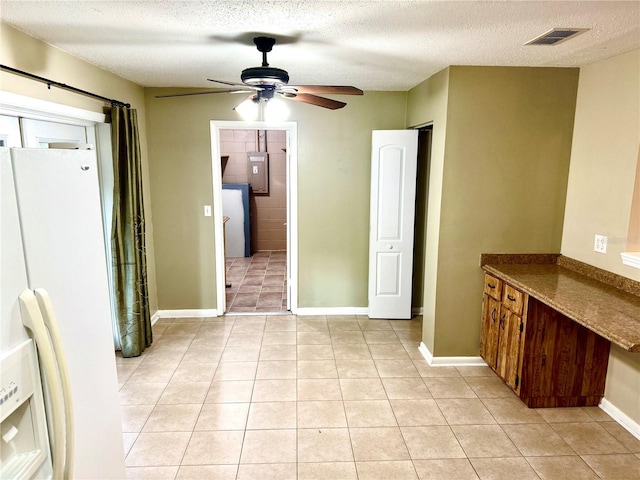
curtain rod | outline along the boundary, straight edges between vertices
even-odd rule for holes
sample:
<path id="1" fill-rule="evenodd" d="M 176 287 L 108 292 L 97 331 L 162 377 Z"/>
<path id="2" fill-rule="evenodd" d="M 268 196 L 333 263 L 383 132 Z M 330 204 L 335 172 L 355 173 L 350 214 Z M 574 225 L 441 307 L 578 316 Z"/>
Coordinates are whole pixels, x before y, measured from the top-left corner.
<path id="1" fill-rule="evenodd" d="M 53 86 L 78 94 L 109 102 L 112 107 L 119 107 L 130 108 L 131 104 L 122 102 L 118 100 L 112 99 L 102 96 L 71 86 L 42 77 L 20 70 L 0 64 L 0 69 L 8 72 L 47 84 L 49 89 Z"/>

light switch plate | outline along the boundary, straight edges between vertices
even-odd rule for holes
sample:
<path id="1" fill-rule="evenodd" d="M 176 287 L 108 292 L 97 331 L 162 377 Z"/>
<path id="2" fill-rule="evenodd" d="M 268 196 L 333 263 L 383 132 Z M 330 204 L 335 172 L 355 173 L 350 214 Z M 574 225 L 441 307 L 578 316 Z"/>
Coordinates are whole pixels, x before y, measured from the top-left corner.
<path id="1" fill-rule="evenodd" d="M 594 251 L 600 253 L 606 253 L 608 237 L 607 236 L 595 234 L 594 249 Z"/>
<path id="2" fill-rule="evenodd" d="M 211 206 L 209 205 L 205 205 L 204 208 L 204 216 L 208 217 L 212 216 Z"/>

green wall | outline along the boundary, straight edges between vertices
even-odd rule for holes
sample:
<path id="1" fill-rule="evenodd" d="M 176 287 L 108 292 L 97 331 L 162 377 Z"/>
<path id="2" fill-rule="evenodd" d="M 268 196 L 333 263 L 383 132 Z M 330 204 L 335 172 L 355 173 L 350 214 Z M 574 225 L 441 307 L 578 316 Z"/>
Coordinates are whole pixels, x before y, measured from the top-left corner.
<path id="1" fill-rule="evenodd" d="M 426 267 L 431 279 L 425 278 L 425 321 L 422 340 L 434 356 L 476 356 L 478 352 L 482 290 L 482 272 L 479 265 L 480 253 L 515 253 L 558 252 L 560 247 L 578 75 L 578 69 L 491 67 L 449 67 L 447 95 L 446 115 L 440 102 L 439 116 L 446 117 L 444 151 L 432 157 L 432 164 L 438 171 L 430 180 L 430 189 L 440 190 L 440 206 L 436 213 L 430 203 L 427 231 L 437 230 L 438 239 L 433 241 Z M 420 116 L 421 109 L 434 109 L 430 102 L 411 104 L 411 91 L 407 117 L 417 124 L 429 120 L 433 115 L 430 110 Z M 424 91 L 432 83 L 430 78 L 420 89 Z M 442 83 L 442 77 L 433 78 L 435 83 Z"/>
<path id="2" fill-rule="evenodd" d="M 567 203 L 561 252 L 565 255 L 640 282 L 640 270 L 622 264 L 620 253 L 625 250 L 629 225 L 640 134 L 640 50 L 636 50 L 586 66 L 581 69 L 577 100 L 575 127 L 568 184 Z M 640 354 L 627 352 L 613 345 L 610 353 L 605 392 L 605 398 L 635 422 L 640 424 Z M 593 252 L 594 233 L 608 235 L 607 254 Z"/>
<path id="3" fill-rule="evenodd" d="M 298 122 L 299 295 L 298 307 L 367 307 L 367 301 L 371 130 L 404 128 L 406 92 L 367 92 L 361 97 L 341 97 L 349 103 L 344 109 L 333 111 L 294 102 L 288 102 L 291 112 L 288 120 Z M 202 216 L 202 205 L 212 203 L 210 138 L 209 127 L 211 120 L 240 120 L 232 108 L 242 99 L 233 95 L 213 95 L 156 100 L 155 95 L 177 92 L 177 89 L 145 89 L 155 236 L 159 309 L 216 309 L 212 218 Z"/>
<path id="4" fill-rule="evenodd" d="M 582 68 L 576 110 L 576 121 L 567 198 L 567 216 L 565 220 L 562 244 L 562 254 L 640 282 L 640 270 L 624 265 L 619 254 L 626 250 L 636 167 L 640 140 L 640 49 Z M 593 252 L 594 234 L 608 235 L 607 254 Z M 640 243 L 630 249 L 639 252 Z"/>
<path id="5" fill-rule="evenodd" d="M 147 275 L 150 311 L 153 315 L 157 309 L 157 299 L 153 233 L 153 221 L 151 213 L 151 200 L 149 180 L 144 95 L 142 87 L 116 75 L 79 59 L 22 32 L 4 23 L 0 23 L 0 63 L 18 69 L 107 97 L 129 103 L 137 110 L 142 162 L 142 176 L 145 205 Z M 4 91 L 104 114 L 105 102 L 53 87 L 48 90 L 47 85 L 19 76 L 0 71 L 0 87 Z"/>
<path id="6" fill-rule="evenodd" d="M 438 251 L 444 164 L 445 143 L 447 130 L 447 105 L 449 94 L 449 67 L 431 77 L 412 89 L 408 92 L 407 113 L 406 122 L 407 126 L 419 126 L 427 124 L 433 124 L 431 153 L 429 169 L 429 183 L 427 191 L 426 228 L 425 236 L 423 294 L 423 341 L 429 350 L 433 353 L 436 320 L 435 315 L 436 290 L 438 278 Z"/>

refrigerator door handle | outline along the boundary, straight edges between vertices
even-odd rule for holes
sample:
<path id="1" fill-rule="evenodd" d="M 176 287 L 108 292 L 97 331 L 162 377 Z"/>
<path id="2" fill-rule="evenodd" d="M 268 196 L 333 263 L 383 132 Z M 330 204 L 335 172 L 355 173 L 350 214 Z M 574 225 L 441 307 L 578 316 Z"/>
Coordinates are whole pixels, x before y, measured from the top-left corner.
<path id="1" fill-rule="evenodd" d="M 73 409 L 69 376 L 67 364 L 58 324 L 54 309 L 48 292 L 42 288 L 37 288 L 34 292 L 41 312 L 44 323 L 48 330 L 56 359 L 59 376 L 61 384 L 64 404 L 65 432 L 65 458 L 64 479 L 73 479 L 74 427 Z"/>
<path id="2" fill-rule="evenodd" d="M 53 471 L 53 479 L 59 479 L 64 478 L 65 435 L 64 428 L 64 403 L 61 383 L 57 371 L 57 366 L 54 351 L 36 298 L 32 290 L 26 289 L 18 296 L 23 323 L 32 333 L 39 354 L 41 367 L 44 376 L 50 404 L 49 415 L 51 419 L 52 427 L 51 443 Z"/>

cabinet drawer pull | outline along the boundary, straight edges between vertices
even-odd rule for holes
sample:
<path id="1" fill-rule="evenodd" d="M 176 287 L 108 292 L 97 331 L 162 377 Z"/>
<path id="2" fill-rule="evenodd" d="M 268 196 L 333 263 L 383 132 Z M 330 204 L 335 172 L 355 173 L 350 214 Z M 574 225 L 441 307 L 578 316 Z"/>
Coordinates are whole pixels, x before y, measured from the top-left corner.
<path id="1" fill-rule="evenodd" d="M 510 295 L 507 295 L 508 300 L 512 301 L 512 302 L 516 301 L 516 298 Z"/>
<path id="2" fill-rule="evenodd" d="M 487 285 L 489 287 L 487 288 L 494 289 L 496 288 L 496 286 L 488 283 Z"/>

